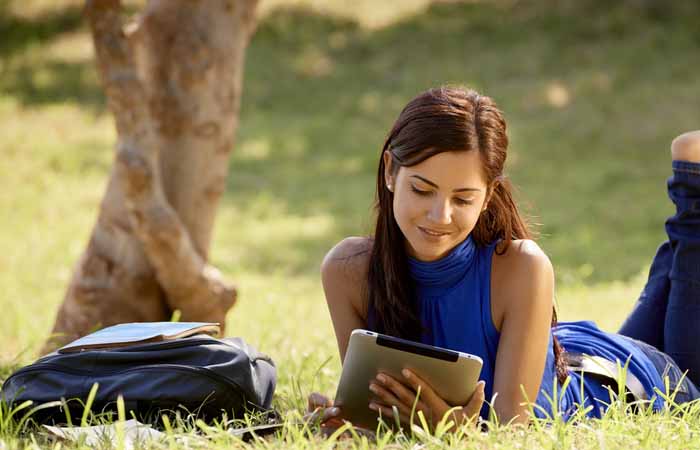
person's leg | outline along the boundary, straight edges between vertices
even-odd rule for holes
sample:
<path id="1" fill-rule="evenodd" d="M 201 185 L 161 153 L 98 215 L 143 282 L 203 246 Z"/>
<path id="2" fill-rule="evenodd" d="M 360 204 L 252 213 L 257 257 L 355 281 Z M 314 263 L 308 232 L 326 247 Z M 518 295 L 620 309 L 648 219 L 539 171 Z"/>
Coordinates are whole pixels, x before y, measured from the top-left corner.
<path id="1" fill-rule="evenodd" d="M 666 229 L 673 251 L 671 269 L 669 273 L 670 287 L 664 326 L 664 346 L 663 351 L 671 356 L 682 370 L 687 370 L 689 379 L 700 385 L 700 150 L 700 132 L 683 134 L 672 143 L 673 166 L 674 172 L 668 182 L 669 195 L 676 206 L 676 214 L 667 220 Z"/>
<path id="2" fill-rule="evenodd" d="M 635 307 L 620 329 L 618 333 L 646 343 L 671 354 L 680 367 L 695 373 L 692 379 L 697 382 L 700 377 L 700 353 L 695 351 L 695 342 L 700 342 L 700 321 L 696 321 L 700 307 L 700 221 L 700 131 L 680 135 L 672 144 L 672 154 L 674 174 L 668 181 L 669 196 L 676 206 L 676 214 L 668 219 L 666 226 L 669 239 L 660 246 L 651 266 L 648 280 Z"/>
<path id="3" fill-rule="evenodd" d="M 664 393 L 669 395 L 673 395 L 673 402 L 678 405 L 691 401 L 700 399 L 700 391 L 696 385 L 690 380 L 678 366 L 671 356 L 643 342 L 632 340 L 645 355 L 654 366 L 660 375 L 665 385 L 667 384 L 669 391 Z"/>
<path id="4" fill-rule="evenodd" d="M 658 249 L 651 265 L 647 282 L 634 308 L 621 327 L 618 333 L 653 346 L 660 350 L 664 349 L 664 334 L 666 310 L 670 289 L 669 273 L 671 269 L 673 257 L 673 250 L 670 242 L 666 241 Z"/>

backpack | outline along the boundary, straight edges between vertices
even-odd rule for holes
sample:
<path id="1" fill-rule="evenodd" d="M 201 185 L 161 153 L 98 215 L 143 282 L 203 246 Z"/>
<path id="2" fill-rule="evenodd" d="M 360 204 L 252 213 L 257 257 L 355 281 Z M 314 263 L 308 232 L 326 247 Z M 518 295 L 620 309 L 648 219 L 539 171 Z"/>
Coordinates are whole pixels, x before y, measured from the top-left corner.
<path id="1" fill-rule="evenodd" d="M 247 344 L 240 338 L 217 339 L 204 333 L 190 337 L 104 349 L 65 353 L 54 352 L 15 372 L 4 383 L 1 390 L 5 401 L 16 406 L 30 399 L 35 406 L 59 400 L 61 405 L 39 410 L 31 418 L 40 423 L 66 423 L 68 416 L 78 424 L 93 385 L 99 383 L 91 408 L 93 412 L 116 413 L 118 395 L 123 397 L 127 416 L 154 423 L 160 420 L 161 414 L 179 413 L 186 416 L 191 414 L 206 421 L 221 417 L 225 413 L 228 418 L 242 418 L 245 413 L 268 412 L 276 384 L 276 370 L 273 361 Z"/>

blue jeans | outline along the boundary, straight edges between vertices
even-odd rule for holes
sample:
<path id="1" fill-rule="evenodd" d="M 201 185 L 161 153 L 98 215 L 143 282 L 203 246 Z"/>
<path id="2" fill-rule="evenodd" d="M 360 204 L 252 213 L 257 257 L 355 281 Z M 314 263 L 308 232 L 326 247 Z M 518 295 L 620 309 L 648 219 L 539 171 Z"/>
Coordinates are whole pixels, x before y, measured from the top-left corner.
<path id="1" fill-rule="evenodd" d="M 698 399 L 700 399 L 700 391 L 696 386 L 680 368 L 671 356 L 644 342 L 631 339 L 642 351 L 649 359 L 664 380 L 668 377 L 668 382 L 669 394 L 675 393 L 674 403 L 679 404 Z"/>
<path id="2" fill-rule="evenodd" d="M 687 371 L 686 379 L 681 383 L 676 402 L 688 401 L 700 398 L 700 392 L 696 387 L 700 382 L 700 283 L 700 164 L 683 161 L 673 161 L 673 174 L 668 180 L 668 193 L 676 208 L 676 213 L 665 221 L 668 240 L 659 247 L 650 269 L 649 278 L 633 310 L 620 329 L 619 333 L 641 342 L 640 347 L 663 376 L 668 376 L 672 386 L 677 385 L 683 372 Z"/>

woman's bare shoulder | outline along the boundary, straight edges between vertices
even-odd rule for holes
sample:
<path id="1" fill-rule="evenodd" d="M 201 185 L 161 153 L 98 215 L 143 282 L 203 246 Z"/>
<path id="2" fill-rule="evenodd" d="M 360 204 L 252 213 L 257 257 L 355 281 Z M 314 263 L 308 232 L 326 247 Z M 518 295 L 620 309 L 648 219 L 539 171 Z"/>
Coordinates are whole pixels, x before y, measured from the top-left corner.
<path id="1" fill-rule="evenodd" d="M 355 284 L 366 279 L 373 239 L 366 237 L 347 237 L 334 246 L 326 255 L 321 266 L 321 270 L 324 284 L 329 281 L 336 283 L 351 283 Z"/>
<path id="2" fill-rule="evenodd" d="M 494 323 L 499 330 L 507 310 L 516 309 L 532 310 L 537 309 L 550 309 L 553 302 L 554 274 L 552 265 L 548 257 L 536 242 L 527 239 L 511 241 L 506 248 L 498 247 L 492 262 L 491 291 L 492 314 Z"/>
<path id="3" fill-rule="evenodd" d="M 507 247 L 503 244 L 499 244 L 496 249 L 493 260 L 493 265 L 494 269 L 503 267 L 511 272 L 527 275 L 536 272 L 551 270 L 551 262 L 546 254 L 535 241 L 528 239 L 511 240 Z"/>

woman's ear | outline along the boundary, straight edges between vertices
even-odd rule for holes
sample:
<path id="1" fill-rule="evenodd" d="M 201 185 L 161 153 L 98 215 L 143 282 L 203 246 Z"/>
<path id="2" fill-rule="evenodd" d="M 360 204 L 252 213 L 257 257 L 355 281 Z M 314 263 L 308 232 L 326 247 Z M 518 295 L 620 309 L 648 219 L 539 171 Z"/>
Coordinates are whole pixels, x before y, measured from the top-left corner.
<path id="1" fill-rule="evenodd" d="M 383 151 L 384 175 L 386 184 L 386 188 L 391 192 L 395 191 L 394 190 L 394 180 L 392 168 L 393 160 L 392 162 L 392 157 L 389 151 Z"/>

